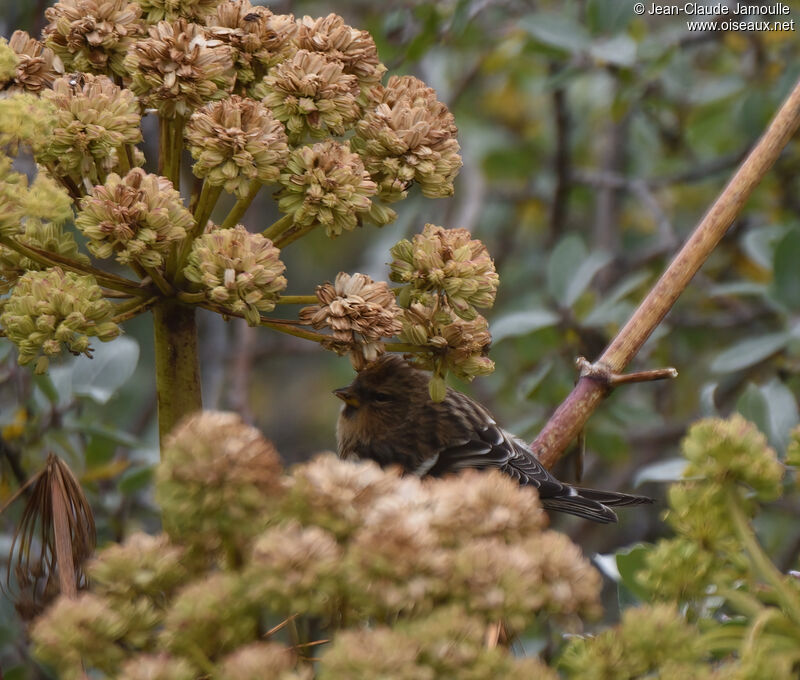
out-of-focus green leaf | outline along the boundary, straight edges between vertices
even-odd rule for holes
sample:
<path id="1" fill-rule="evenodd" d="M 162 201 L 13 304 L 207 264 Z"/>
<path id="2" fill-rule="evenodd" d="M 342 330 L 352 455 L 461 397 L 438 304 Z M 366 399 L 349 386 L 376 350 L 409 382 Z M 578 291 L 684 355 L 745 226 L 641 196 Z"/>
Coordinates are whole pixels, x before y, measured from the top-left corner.
<path id="1" fill-rule="evenodd" d="M 120 429 L 95 422 L 79 421 L 75 426 L 75 430 L 94 437 L 104 439 L 118 446 L 122 446 L 130 448 L 141 446 L 142 442 L 132 435 Z"/>
<path id="2" fill-rule="evenodd" d="M 520 379 L 517 385 L 517 391 L 521 398 L 528 400 L 532 399 L 533 395 L 540 384 L 550 371 L 553 365 L 551 359 L 540 362 L 533 372 L 526 375 Z"/>
<path id="3" fill-rule="evenodd" d="M 749 281 L 735 281 L 737 282 L 723 283 L 710 286 L 708 290 L 708 295 L 712 297 L 743 296 L 763 296 L 767 291 L 767 287 L 765 284 Z"/>
<path id="4" fill-rule="evenodd" d="M 625 29 L 635 15 L 631 12 L 631 4 L 629 0 L 589 0 L 586 9 L 586 17 L 587 25 L 593 33 L 613 34 Z"/>
<path id="5" fill-rule="evenodd" d="M 766 398 L 763 392 L 755 385 L 750 383 L 737 401 L 736 406 L 736 410 L 744 417 L 752 422 L 764 433 L 770 433 L 770 423 L 769 406 Z"/>
<path id="6" fill-rule="evenodd" d="M 72 379 L 74 394 L 88 397 L 101 404 L 105 404 L 114 394 L 132 375 L 138 362 L 139 354 L 139 344 L 130 337 L 122 337 L 108 343 L 97 343 L 92 360 L 84 356 L 76 358 Z"/>
<path id="7" fill-rule="evenodd" d="M 635 65 L 637 47 L 635 41 L 630 37 L 626 35 L 618 35 L 606 40 L 596 41 L 590 46 L 589 51 L 590 56 L 599 64 L 616 66 L 625 68 L 629 68 Z"/>
<path id="8" fill-rule="evenodd" d="M 540 308 L 520 312 L 516 312 L 505 315 L 493 321 L 490 326 L 493 341 L 495 344 L 507 338 L 521 336 L 557 324 L 559 320 L 559 316 L 551 310 Z"/>
<path id="9" fill-rule="evenodd" d="M 636 581 L 636 574 L 644 568 L 646 555 L 652 550 L 652 546 L 641 544 L 620 551 L 616 553 L 616 561 L 620 576 L 621 583 L 632 593 L 638 598 L 643 601 L 648 601 L 648 594 Z"/>
<path id="10" fill-rule="evenodd" d="M 570 306 L 575 303 L 582 293 L 587 289 L 595 275 L 606 266 L 613 258 L 611 254 L 605 251 L 598 250 L 591 253 L 581 262 L 577 269 L 572 275 L 568 283 L 565 291 L 564 304 Z"/>
<path id="11" fill-rule="evenodd" d="M 789 442 L 789 432 L 797 425 L 800 420 L 796 398 L 791 390 L 777 378 L 774 378 L 760 388 L 766 402 L 769 422 L 769 429 L 767 432 L 771 443 L 775 448 L 784 451 Z"/>
<path id="12" fill-rule="evenodd" d="M 608 323 L 619 323 L 629 316 L 632 304 L 621 300 L 648 280 L 652 276 L 649 272 L 641 271 L 628 276 L 601 297 L 596 305 L 582 321 L 585 326 L 602 326 Z"/>
<path id="13" fill-rule="evenodd" d="M 665 483 L 677 481 L 682 479 L 687 462 L 685 458 L 674 458 L 661 461 L 646 466 L 638 470 L 634 478 L 634 486 L 637 487 L 646 482 L 654 482 Z"/>
<path id="14" fill-rule="evenodd" d="M 531 37 L 535 45 L 546 48 L 557 53 L 574 53 L 586 48 L 590 42 L 590 36 L 584 27 L 575 20 L 565 14 L 553 14 L 539 11 L 524 18 L 517 23 Z"/>
<path id="15" fill-rule="evenodd" d="M 789 229 L 775 247 L 774 256 L 774 274 L 770 292 L 773 297 L 784 305 L 790 310 L 796 312 L 800 309 L 800 265 L 800 229 Z"/>
<path id="16" fill-rule="evenodd" d="M 757 264 L 761 267 L 767 270 L 772 270 L 776 245 L 786 233 L 786 228 L 782 226 L 767 226 L 750 230 L 745 234 L 741 240 L 741 245 L 747 255 Z"/>
<path id="17" fill-rule="evenodd" d="M 557 244 L 550 255 L 547 265 L 547 276 L 548 292 L 559 305 L 565 307 L 570 306 L 566 301 L 573 276 L 587 255 L 587 251 L 582 239 L 574 234 L 565 237 Z"/>
<path id="18" fill-rule="evenodd" d="M 723 351 L 713 360 L 710 367 L 713 372 L 720 373 L 731 373 L 755 365 L 781 350 L 786 346 L 792 336 L 787 332 L 777 332 L 743 340 Z"/>

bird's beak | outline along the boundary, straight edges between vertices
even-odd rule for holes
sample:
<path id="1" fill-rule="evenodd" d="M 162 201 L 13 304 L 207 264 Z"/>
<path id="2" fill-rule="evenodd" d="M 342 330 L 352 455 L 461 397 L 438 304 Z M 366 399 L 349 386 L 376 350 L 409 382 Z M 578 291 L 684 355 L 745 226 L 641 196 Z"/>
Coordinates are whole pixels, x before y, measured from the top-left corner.
<path id="1" fill-rule="evenodd" d="M 347 387 L 340 388 L 333 390 L 333 394 L 345 402 L 346 405 L 354 407 L 359 407 L 360 403 L 357 397 L 354 395 L 349 386 Z"/>

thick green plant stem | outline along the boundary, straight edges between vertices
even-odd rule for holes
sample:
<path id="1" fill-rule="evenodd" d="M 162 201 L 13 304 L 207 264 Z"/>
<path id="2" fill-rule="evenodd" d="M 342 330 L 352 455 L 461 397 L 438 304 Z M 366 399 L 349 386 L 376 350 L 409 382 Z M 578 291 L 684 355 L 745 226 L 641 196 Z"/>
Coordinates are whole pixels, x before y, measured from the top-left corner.
<path id="1" fill-rule="evenodd" d="M 198 361 L 197 335 L 194 308 L 181 305 L 173 300 L 164 300 L 153 308 L 159 435 L 162 445 L 166 434 L 184 417 L 202 408 L 201 386 Z"/>
<path id="2" fill-rule="evenodd" d="M 255 198 L 261 188 L 262 184 L 257 181 L 251 181 L 248 192 L 243 198 L 239 198 L 222 224 L 221 228 L 227 229 L 235 226 L 241 219 Z"/>

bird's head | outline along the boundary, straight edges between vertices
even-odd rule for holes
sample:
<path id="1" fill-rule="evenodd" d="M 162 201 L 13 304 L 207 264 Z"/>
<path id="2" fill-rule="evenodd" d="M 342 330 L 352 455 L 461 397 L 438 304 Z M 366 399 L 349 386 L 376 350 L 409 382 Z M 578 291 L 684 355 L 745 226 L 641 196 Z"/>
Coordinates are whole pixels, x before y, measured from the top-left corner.
<path id="1" fill-rule="evenodd" d="M 333 391 L 344 403 L 341 414 L 344 419 L 368 418 L 372 423 L 379 424 L 383 421 L 390 422 L 391 416 L 399 411 L 404 413 L 423 396 L 423 403 L 427 398 L 427 374 L 411 366 L 399 356 L 391 354 L 384 354 L 361 370 L 351 384 Z"/>

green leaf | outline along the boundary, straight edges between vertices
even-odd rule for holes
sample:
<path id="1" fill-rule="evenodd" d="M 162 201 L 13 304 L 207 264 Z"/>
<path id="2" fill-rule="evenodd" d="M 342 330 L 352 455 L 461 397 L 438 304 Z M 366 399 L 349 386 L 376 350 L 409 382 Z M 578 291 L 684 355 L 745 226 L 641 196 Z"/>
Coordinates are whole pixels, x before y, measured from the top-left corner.
<path id="1" fill-rule="evenodd" d="M 635 16 L 631 11 L 631 5 L 630 0 L 589 0 L 586 10 L 586 16 L 587 24 L 593 33 L 613 34 L 624 30 Z"/>
<path id="2" fill-rule="evenodd" d="M 590 37 L 585 29 L 581 24 L 564 14 L 554 14 L 542 12 L 538 12 L 522 19 L 518 24 L 531 38 L 534 44 L 562 54 L 570 54 L 578 52 L 586 48 L 590 41 Z"/>
<path id="3" fill-rule="evenodd" d="M 790 334 L 782 331 L 743 340 L 723 351 L 713 360 L 710 367 L 713 372 L 720 373 L 731 373 L 754 365 L 764 360 L 783 349 L 791 338 Z"/>
<path id="4" fill-rule="evenodd" d="M 777 378 L 774 378 L 760 388 L 766 402 L 769 425 L 768 433 L 771 444 L 777 449 L 784 452 L 789 442 L 791 429 L 795 427 L 800 420 L 796 398 L 791 390 Z"/>
<path id="5" fill-rule="evenodd" d="M 774 274 L 770 292 L 774 298 L 783 304 L 791 311 L 800 311 L 800 268 L 798 264 L 800 260 L 800 229 L 791 229 L 783 237 L 776 246 L 774 253 Z"/>
<path id="6" fill-rule="evenodd" d="M 622 300 L 649 279 L 651 274 L 645 270 L 626 277 L 603 296 L 594 307 L 582 321 L 584 325 L 596 327 L 603 326 L 608 323 L 622 323 L 630 316 L 632 304 Z"/>
<path id="7" fill-rule="evenodd" d="M 783 226 L 771 226 L 748 230 L 741 240 L 741 245 L 747 256 L 763 269 L 771 270 L 773 266 L 773 259 L 775 255 L 776 245 L 784 236 L 787 229 Z"/>
<path id="8" fill-rule="evenodd" d="M 139 356 L 139 344 L 131 337 L 122 337 L 108 343 L 97 343 L 92 360 L 83 356 L 76 358 L 72 378 L 73 390 L 76 395 L 88 397 L 101 404 L 105 404 L 131 376 L 135 370 Z"/>
<path id="9" fill-rule="evenodd" d="M 602 65 L 611 65 L 626 68 L 631 68 L 636 64 L 637 50 L 636 42 L 629 36 L 625 35 L 618 35 L 608 39 L 594 42 L 589 49 L 590 56 L 597 62 Z"/>
<path id="10" fill-rule="evenodd" d="M 750 383 L 737 401 L 736 405 L 736 409 L 741 415 L 755 424 L 761 432 L 769 434 L 770 430 L 769 406 L 763 392 L 755 385 Z"/>
<path id="11" fill-rule="evenodd" d="M 507 338 L 525 335 L 544 328 L 552 326 L 558 323 L 559 317 L 556 313 L 544 308 L 540 308 L 507 314 L 492 322 L 490 326 L 493 342 L 495 344 Z"/>
<path id="12" fill-rule="evenodd" d="M 547 360 L 539 363 L 534 371 L 526 375 L 519 380 L 517 384 L 517 392 L 523 399 L 528 400 L 532 399 L 537 388 L 553 367 L 553 360 Z"/>
<path id="13" fill-rule="evenodd" d="M 591 253 L 587 258 L 582 261 L 570 280 L 565 293 L 565 300 L 566 306 L 572 306 L 588 287 L 596 274 L 610 263 L 613 258 L 611 254 L 607 252 L 598 250 Z"/>
<path id="14" fill-rule="evenodd" d="M 763 296 L 767 291 L 767 285 L 751 281 L 738 281 L 734 282 L 715 284 L 709 287 L 708 295 L 714 297 L 744 296 L 748 295 L 757 296 Z"/>
<path id="15" fill-rule="evenodd" d="M 652 545 L 640 544 L 634 545 L 636 546 L 621 550 L 616 553 L 616 561 L 620 576 L 621 583 L 635 596 L 642 601 L 646 601 L 649 599 L 647 591 L 642 588 L 636 581 L 636 574 L 644 568 L 646 556 L 652 549 Z"/>
<path id="16" fill-rule="evenodd" d="M 556 245 L 551 254 L 547 266 L 547 285 L 549 294 L 563 307 L 568 307 L 567 298 L 573 276 L 587 256 L 586 248 L 581 238 L 576 235 L 571 235 L 564 238 Z"/>

